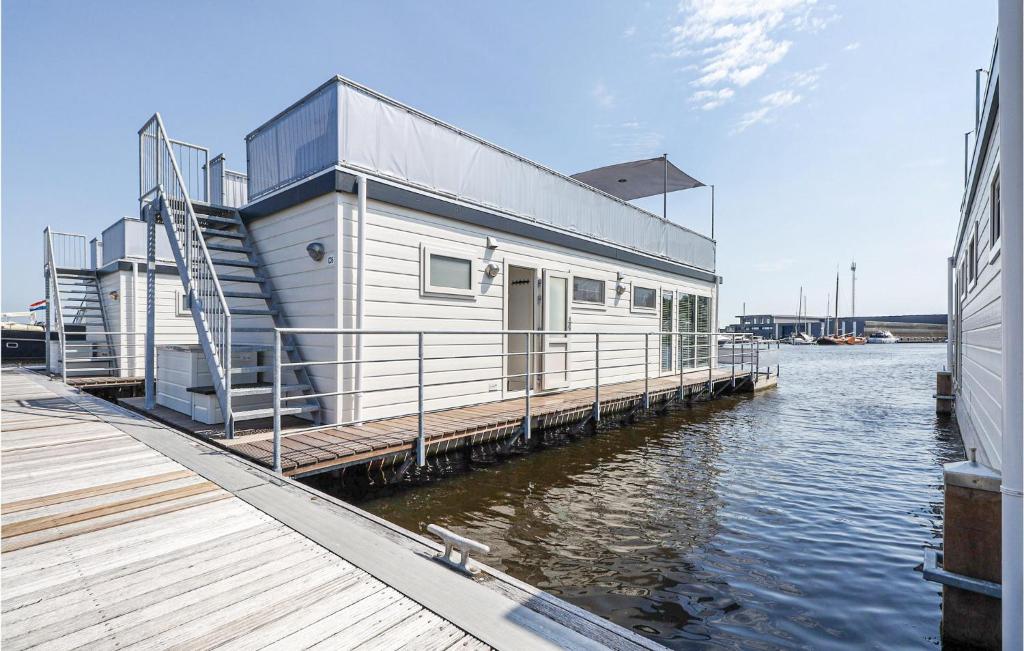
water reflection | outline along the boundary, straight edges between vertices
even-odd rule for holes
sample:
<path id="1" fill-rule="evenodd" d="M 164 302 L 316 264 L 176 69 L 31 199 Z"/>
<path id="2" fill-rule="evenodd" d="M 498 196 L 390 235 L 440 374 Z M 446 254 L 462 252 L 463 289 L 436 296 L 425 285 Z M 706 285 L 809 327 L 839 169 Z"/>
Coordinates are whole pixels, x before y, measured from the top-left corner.
<path id="1" fill-rule="evenodd" d="M 492 545 L 488 562 L 521 579 L 670 646 L 732 648 L 871 646 L 890 648 L 938 643 L 939 591 L 913 571 L 925 542 L 941 537 L 941 464 L 964 456 L 958 440 L 947 424 L 936 419 L 932 399 L 934 374 L 945 358 L 942 345 L 786 349 L 781 387 L 763 395 L 704 404 L 499 463 L 487 454 L 449 456 L 442 480 L 420 481 L 358 495 L 345 485 L 320 485 L 387 519 L 419 532 L 431 521 Z"/>

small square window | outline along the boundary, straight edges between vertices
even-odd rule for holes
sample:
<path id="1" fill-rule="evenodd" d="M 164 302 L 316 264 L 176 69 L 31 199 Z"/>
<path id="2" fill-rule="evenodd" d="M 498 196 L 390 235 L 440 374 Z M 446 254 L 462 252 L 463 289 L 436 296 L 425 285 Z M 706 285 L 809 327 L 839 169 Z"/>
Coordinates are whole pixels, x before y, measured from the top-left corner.
<path id="1" fill-rule="evenodd" d="M 421 251 L 422 269 L 421 269 L 423 293 L 440 294 L 447 294 L 461 296 L 474 296 L 473 283 L 473 259 L 453 252 L 436 250 L 423 247 Z"/>
<path id="2" fill-rule="evenodd" d="M 974 230 L 969 241 L 967 252 L 968 276 L 969 283 L 975 283 L 977 279 L 977 223 L 975 223 Z"/>
<path id="3" fill-rule="evenodd" d="M 598 305 L 605 305 L 605 291 L 606 283 L 602 280 L 587 278 L 579 276 L 573 276 L 573 301 L 576 302 Z"/>
<path id="4" fill-rule="evenodd" d="M 632 285 L 631 302 L 633 310 L 654 312 L 657 308 L 657 290 L 654 288 Z"/>
<path id="5" fill-rule="evenodd" d="M 182 317 L 183 316 L 190 316 L 191 312 L 187 294 L 182 290 L 176 290 L 176 316 Z"/>

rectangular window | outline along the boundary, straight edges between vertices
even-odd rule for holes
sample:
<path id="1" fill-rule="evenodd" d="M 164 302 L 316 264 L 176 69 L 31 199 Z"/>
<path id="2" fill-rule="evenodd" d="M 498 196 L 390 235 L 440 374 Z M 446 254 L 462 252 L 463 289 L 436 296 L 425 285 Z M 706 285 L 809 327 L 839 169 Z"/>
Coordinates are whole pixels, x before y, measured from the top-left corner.
<path id="1" fill-rule="evenodd" d="M 603 305 L 605 304 L 605 281 L 577 276 L 573 276 L 573 301 L 576 302 Z"/>
<path id="2" fill-rule="evenodd" d="M 710 316 L 710 298 L 706 296 L 698 296 L 696 306 L 696 331 L 700 333 L 709 333 L 711 327 Z M 699 334 L 697 337 L 697 366 L 706 366 L 710 364 L 711 354 L 711 337 L 707 334 Z"/>
<path id="3" fill-rule="evenodd" d="M 421 250 L 422 266 L 422 289 L 423 293 L 444 294 L 462 296 L 470 296 L 474 295 L 473 286 L 473 260 L 469 257 L 446 251 L 436 251 L 423 246 Z"/>
<path id="4" fill-rule="evenodd" d="M 190 316 L 191 312 L 188 301 L 188 297 L 183 290 L 176 290 L 176 316 L 182 317 L 186 316 Z"/>
<path id="5" fill-rule="evenodd" d="M 633 309 L 637 310 L 655 312 L 657 309 L 657 289 L 633 285 L 632 292 L 632 305 Z"/>
<path id="6" fill-rule="evenodd" d="M 690 294 L 681 294 L 677 303 L 677 313 L 678 317 L 677 326 L 678 331 L 682 333 L 693 333 L 696 327 L 695 318 L 695 296 Z M 680 348 L 679 358 L 684 368 L 693 368 L 695 364 L 694 356 L 696 339 L 694 334 L 683 334 L 679 343 Z"/>
<path id="7" fill-rule="evenodd" d="M 990 206 L 990 244 L 994 252 L 1001 235 L 1001 210 L 1000 187 L 1000 176 L 998 168 L 991 185 Z"/>
<path id="8" fill-rule="evenodd" d="M 664 333 L 673 331 L 673 320 L 674 312 L 673 308 L 674 300 L 674 291 L 662 290 L 660 330 Z M 670 372 L 673 368 L 673 341 L 674 337 L 670 334 L 661 334 L 661 370 Z"/>

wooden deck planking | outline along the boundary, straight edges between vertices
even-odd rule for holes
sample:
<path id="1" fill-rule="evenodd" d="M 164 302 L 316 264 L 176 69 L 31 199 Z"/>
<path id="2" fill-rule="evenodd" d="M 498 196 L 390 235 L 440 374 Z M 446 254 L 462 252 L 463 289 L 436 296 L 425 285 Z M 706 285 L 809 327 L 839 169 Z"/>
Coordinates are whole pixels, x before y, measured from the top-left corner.
<path id="1" fill-rule="evenodd" d="M 414 450 L 418 428 L 418 416 L 407 415 L 348 426 L 324 428 L 282 435 L 281 451 L 282 469 L 287 475 L 298 475 L 408 453 Z M 425 413 L 424 419 L 428 454 L 444 444 L 480 436 L 506 436 L 521 423 L 524 413 L 524 399 L 521 397 Z M 531 416 L 536 428 L 570 425 L 590 418 L 594 394 L 593 387 L 554 393 L 535 394 L 531 398 Z M 611 415 L 628 409 L 643 399 L 644 381 L 638 380 L 601 386 L 602 415 Z M 244 457 L 270 468 L 273 461 L 272 432 L 258 432 L 218 442 Z M 649 379 L 647 389 L 653 403 L 675 395 L 680 386 L 679 375 Z M 707 370 L 684 375 L 683 385 L 686 390 L 707 385 L 709 377 Z M 729 369 L 718 369 L 710 377 L 713 383 L 723 383 L 733 378 Z"/>
<path id="2" fill-rule="evenodd" d="M 389 649 L 413 643 L 431 629 L 443 630 L 452 643 L 479 642 L 434 613 L 331 552 L 67 400 L 56 396 L 22 374 L 4 371 L 3 384 L 3 512 L 2 604 L 3 647 L 13 649 L 47 646 L 66 648 L 80 645 L 209 648 L 264 631 L 264 640 L 271 644 L 300 632 L 311 645 L 336 646 L 337 639 L 353 645 L 385 633 Z M 318 638 L 304 606 L 312 601 L 330 624 Z M 8 422 L 16 426 L 14 440 L 9 440 Z"/>

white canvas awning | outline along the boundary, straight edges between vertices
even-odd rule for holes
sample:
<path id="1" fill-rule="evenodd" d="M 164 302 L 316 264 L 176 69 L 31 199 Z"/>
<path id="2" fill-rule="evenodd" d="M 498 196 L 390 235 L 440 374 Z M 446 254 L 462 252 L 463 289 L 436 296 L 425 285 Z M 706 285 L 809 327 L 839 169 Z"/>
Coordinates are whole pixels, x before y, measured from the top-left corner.
<path id="1" fill-rule="evenodd" d="M 668 161 L 666 156 L 611 165 L 572 175 L 573 178 L 604 192 L 625 200 L 631 200 L 704 186 L 704 184 L 690 176 Z"/>

